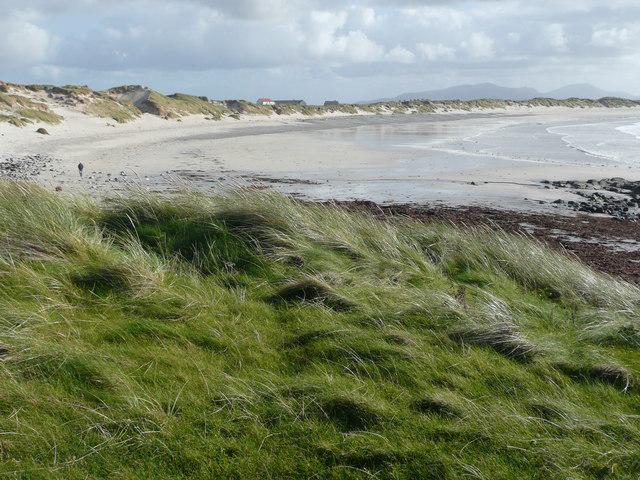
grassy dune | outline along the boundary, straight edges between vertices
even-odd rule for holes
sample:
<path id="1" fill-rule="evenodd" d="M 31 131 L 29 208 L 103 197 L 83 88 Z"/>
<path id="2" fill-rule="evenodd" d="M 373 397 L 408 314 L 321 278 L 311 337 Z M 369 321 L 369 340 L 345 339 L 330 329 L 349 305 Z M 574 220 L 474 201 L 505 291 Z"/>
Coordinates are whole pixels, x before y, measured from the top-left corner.
<path id="1" fill-rule="evenodd" d="M 210 115 L 219 120 L 226 111 L 224 105 L 216 102 L 211 102 L 205 97 L 199 97 L 178 93 L 168 96 L 166 96 L 151 90 L 149 96 L 145 103 L 145 111 L 167 118 L 178 118 L 181 116 L 197 114 Z"/>
<path id="2" fill-rule="evenodd" d="M 114 120 L 119 123 L 126 123 L 134 120 L 138 118 L 142 115 L 142 112 L 132 104 L 121 101 L 118 101 L 105 94 L 101 94 L 99 98 L 96 99 L 91 103 L 86 106 L 86 113 L 102 118 L 109 118 Z"/>
<path id="3" fill-rule="evenodd" d="M 12 95 L 0 92 L 0 122 L 7 122 L 19 127 L 21 127 L 34 122 L 38 122 L 50 124 L 58 124 L 64 119 L 50 110 L 47 104 L 41 102 L 37 102 L 20 95 Z"/>
<path id="4" fill-rule="evenodd" d="M 8 122 L 20 128 L 37 121 L 56 125 L 64 119 L 50 110 L 51 105 L 77 109 L 89 115 L 113 120 L 119 123 L 134 121 L 144 113 L 178 121 L 189 115 L 205 115 L 208 120 L 220 120 L 227 117 L 238 119 L 247 115 L 301 115 L 311 117 L 321 115 L 340 113 L 353 115 L 360 114 L 424 114 L 457 111 L 479 111 L 497 109 L 543 107 L 587 108 L 630 108 L 640 106 L 640 101 L 616 98 L 604 98 L 597 100 L 571 98 L 563 100 L 542 98 L 520 101 L 483 99 L 467 101 L 454 100 L 436 101 L 424 100 L 390 101 L 363 105 L 347 104 L 321 106 L 307 105 L 287 105 L 263 106 L 244 100 L 211 100 L 205 97 L 176 93 L 169 96 L 138 85 L 116 87 L 103 92 L 94 91 L 86 86 L 17 85 L 0 81 L 0 122 Z M 27 97 L 39 94 L 37 102 Z M 42 94 L 46 94 L 48 103 L 43 103 Z"/>
<path id="5" fill-rule="evenodd" d="M 636 287 L 597 273 L 528 239 L 491 232 L 396 219 L 388 223 L 327 206 L 303 205 L 278 195 L 242 190 L 221 199 L 189 193 L 166 198 L 141 194 L 104 203 L 56 195 L 28 184 L 0 183 L 0 475 L 15 478 L 438 478 L 543 479 L 637 478 L 640 474 L 640 330 L 638 320 L 640 292 Z"/>

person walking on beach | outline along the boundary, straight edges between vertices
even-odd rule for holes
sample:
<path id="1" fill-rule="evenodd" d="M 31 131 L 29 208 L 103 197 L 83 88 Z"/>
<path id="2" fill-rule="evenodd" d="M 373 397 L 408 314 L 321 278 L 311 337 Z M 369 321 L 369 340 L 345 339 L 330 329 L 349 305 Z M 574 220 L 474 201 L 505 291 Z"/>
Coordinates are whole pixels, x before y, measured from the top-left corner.
<path id="1" fill-rule="evenodd" d="M 83 173 L 84 165 L 80 162 L 78 165 L 79 174 L 81 178 L 83 177 Z"/>

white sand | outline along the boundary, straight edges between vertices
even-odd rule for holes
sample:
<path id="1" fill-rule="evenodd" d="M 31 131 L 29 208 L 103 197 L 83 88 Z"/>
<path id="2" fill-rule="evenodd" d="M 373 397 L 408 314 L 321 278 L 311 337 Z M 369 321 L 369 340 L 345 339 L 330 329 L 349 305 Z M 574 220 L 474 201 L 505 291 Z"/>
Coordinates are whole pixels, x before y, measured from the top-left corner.
<path id="1" fill-rule="evenodd" d="M 190 179 L 200 187 L 216 187 L 220 179 L 235 182 L 247 176 L 291 179 L 287 184 L 269 183 L 277 188 L 318 198 L 364 198 L 379 201 L 443 201 L 454 204 L 478 203 L 519 208 L 526 208 L 538 203 L 523 199 L 552 200 L 560 196 L 557 191 L 544 189 L 538 182 L 543 179 L 582 179 L 618 176 L 640 180 L 640 165 L 617 165 L 595 159 L 581 160 L 573 150 L 569 156 L 560 136 L 546 133 L 547 125 L 585 123 L 626 117 L 640 119 L 640 109 L 615 109 L 520 108 L 493 112 L 351 117 L 343 115 L 321 119 L 298 116 L 259 116 L 211 121 L 199 116 L 186 117 L 178 122 L 147 115 L 134 122 L 123 125 L 64 109 L 56 109 L 66 120 L 58 126 L 46 126 L 49 136 L 34 133 L 38 125 L 20 128 L 0 123 L 0 158 L 17 158 L 37 154 L 53 157 L 53 164 L 34 178 L 49 187 L 62 186 L 64 190 L 107 193 L 122 188 L 124 181 L 133 179 L 154 189 L 168 188 L 174 175 Z M 85 165 L 85 178 L 80 181 L 76 166 L 80 161 Z M 392 143 L 406 134 L 410 147 Z M 532 142 L 524 151 L 519 145 L 523 142 Z"/>

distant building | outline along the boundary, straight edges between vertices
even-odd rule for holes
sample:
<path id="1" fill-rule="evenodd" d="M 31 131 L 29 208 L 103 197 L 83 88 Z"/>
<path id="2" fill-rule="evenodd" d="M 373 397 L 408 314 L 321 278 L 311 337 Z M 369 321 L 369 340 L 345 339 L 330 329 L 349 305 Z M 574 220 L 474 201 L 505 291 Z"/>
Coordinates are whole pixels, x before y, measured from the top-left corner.
<path id="1" fill-rule="evenodd" d="M 276 105 L 276 102 L 269 98 L 259 98 L 257 102 L 258 105 L 268 106 L 272 106 Z"/>
<path id="2" fill-rule="evenodd" d="M 306 102 L 303 100 L 275 100 L 275 105 L 283 106 L 287 105 L 298 106 L 306 106 Z"/>
<path id="3" fill-rule="evenodd" d="M 324 102 L 324 106 L 339 106 L 340 104 L 340 102 L 335 100 L 331 101 L 326 101 Z"/>

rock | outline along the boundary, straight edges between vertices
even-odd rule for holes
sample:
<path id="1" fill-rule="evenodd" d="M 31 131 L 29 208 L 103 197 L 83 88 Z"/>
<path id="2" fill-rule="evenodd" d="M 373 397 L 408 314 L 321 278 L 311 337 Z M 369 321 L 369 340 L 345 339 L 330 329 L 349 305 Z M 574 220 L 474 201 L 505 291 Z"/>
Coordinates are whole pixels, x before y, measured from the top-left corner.
<path id="1" fill-rule="evenodd" d="M 569 187 L 579 189 L 586 189 L 588 185 L 587 184 L 586 182 L 574 181 L 568 181 L 567 184 Z"/>
<path id="2" fill-rule="evenodd" d="M 46 129 L 41 127 L 36 130 L 36 134 L 37 133 L 44 135 L 49 135 L 49 133 Z"/>
<path id="3" fill-rule="evenodd" d="M 586 182 L 573 180 L 565 181 L 555 181 L 550 183 L 556 188 L 568 188 L 575 194 L 585 198 L 580 202 L 570 201 L 564 202 L 557 200 L 552 203 L 558 206 L 563 203 L 572 210 L 581 212 L 606 214 L 618 219 L 629 219 L 636 220 L 640 219 L 640 212 L 636 209 L 640 207 L 640 182 L 626 180 L 620 177 L 599 180 L 591 179 Z"/>
<path id="4" fill-rule="evenodd" d="M 63 190 L 62 186 L 59 185 L 55 187 L 55 191 L 57 192 L 61 192 Z"/>

